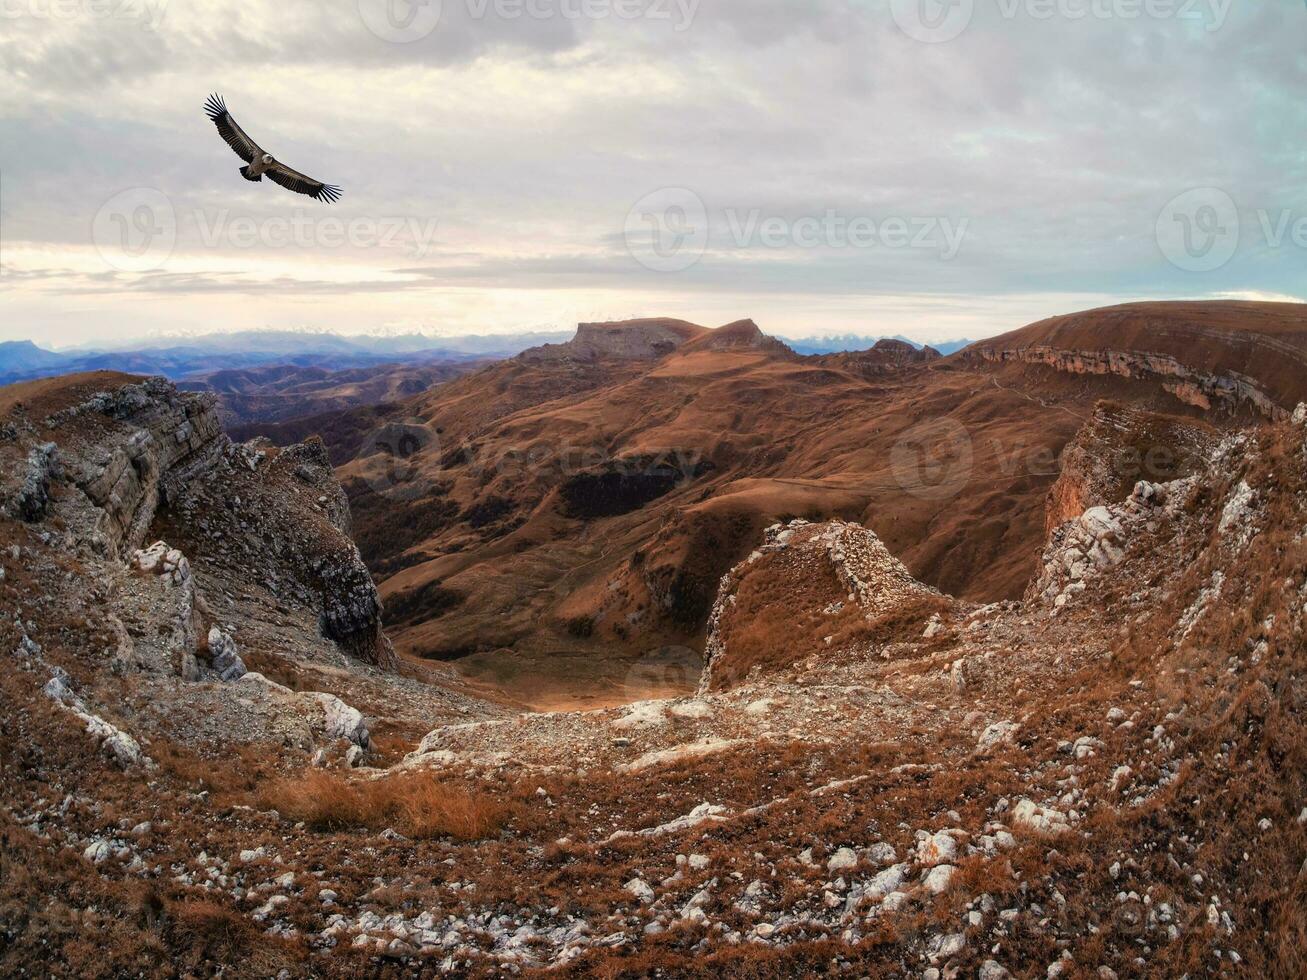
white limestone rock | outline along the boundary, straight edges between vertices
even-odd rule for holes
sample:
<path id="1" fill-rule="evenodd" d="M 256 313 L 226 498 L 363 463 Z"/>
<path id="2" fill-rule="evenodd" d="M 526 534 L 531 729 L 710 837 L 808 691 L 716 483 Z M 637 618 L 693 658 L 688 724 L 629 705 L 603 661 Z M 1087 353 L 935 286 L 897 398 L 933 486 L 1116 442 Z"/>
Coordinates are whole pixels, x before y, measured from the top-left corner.
<path id="1" fill-rule="evenodd" d="M 1066 814 L 1051 808 L 1040 806 L 1026 797 L 1018 802 L 1013 811 L 1013 824 L 1041 834 L 1056 835 L 1070 830 Z"/>
<path id="2" fill-rule="evenodd" d="M 159 576 L 172 585 L 181 585 L 190 580 L 191 574 L 189 561 L 180 550 L 172 548 L 163 541 L 157 541 L 147 548 L 134 551 L 129 563 L 140 572 Z"/>
<path id="3" fill-rule="evenodd" d="M 989 725 L 982 733 L 975 748 L 978 754 L 986 754 L 1000 745 L 1012 742 L 1020 727 L 1017 723 L 1010 720 L 1005 720 Z"/>
<path id="4" fill-rule="evenodd" d="M 320 705 L 323 715 L 325 736 L 330 739 L 344 738 L 364 749 L 368 748 L 370 736 L 364 717 L 360 712 L 333 695 L 317 692 L 308 695 Z"/>
<path id="5" fill-rule="evenodd" d="M 636 878 L 629 881 L 624 885 L 624 889 L 638 900 L 642 904 L 647 905 L 654 901 L 655 894 L 651 886 L 639 878 Z"/>
<path id="6" fill-rule="evenodd" d="M 248 672 L 238 653 L 237 645 L 230 635 L 215 626 L 210 629 L 208 636 L 208 644 L 211 656 L 212 667 L 222 681 L 227 682 L 239 679 Z"/>
<path id="7" fill-rule="evenodd" d="M 841 847 L 831 856 L 827 863 L 827 870 L 833 872 L 851 869 L 857 867 L 859 860 L 855 851 L 848 847 Z"/>
<path id="8" fill-rule="evenodd" d="M 955 834 L 962 833 L 958 831 L 943 830 L 923 838 L 918 845 L 918 860 L 924 867 L 933 867 L 944 864 L 949 864 L 957 858 L 958 852 L 958 842 Z"/>
<path id="9" fill-rule="evenodd" d="M 84 724 L 86 732 L 96 743 L 99 749 L 124 768 L 135 766 L 153 767 L 154 763 L 144 753 L 135 738 L 91 712 L 73 691 L 67 675 L 59 669 L 44 688 L 45 694 L 68 710 Z"/>

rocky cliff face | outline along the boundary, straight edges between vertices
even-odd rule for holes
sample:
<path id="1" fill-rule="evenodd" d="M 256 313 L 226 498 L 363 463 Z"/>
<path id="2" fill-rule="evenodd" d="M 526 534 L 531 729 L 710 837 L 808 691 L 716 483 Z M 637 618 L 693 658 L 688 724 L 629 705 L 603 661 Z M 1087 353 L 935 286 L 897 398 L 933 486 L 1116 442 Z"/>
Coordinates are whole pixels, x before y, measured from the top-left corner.
<path id="1" fill-rule="evenodd" d="M 898 372 L 908 368 L 928 364 L 941 358 L 938 351 L 928 346 L 919 349 L 908 343 L 891 338 L 882 338 L 872 347 L 867 350 L 818 355 L 809 358 L 814 362 L 843 370 L 868 378 L 873 378 Z"/>
<path id="2" fill-rule="evenodd" d="M 918 348 L 907 342 L 891 338 L 882 338 L 876 342 L 870 350 L 879 354 L 886 359 L 896 364 L 924 363 L 939 359 L 941 355 L 936 349 L 928 345 Z"/>
<path id="3" fill-rule="evenodd" d="M 276 603 L 313 613 L 322 644 L 333 643 L 349 656 L 377 666 L 393 666 L 394 654 L 381 629 L 381 607 L 375 586 L 350 537 L 349 508 L 320 440 L 278 451 L 269 445 L 235 444 L 222 433 L 212 396 L 182 393 L 162 378 L 82 392 L 72 403 L 38 419 L 35 411 L 13 423 L 8 453 L 26 454 L 18 486 L 7 488 L 8 512 L 28 521 L 61 522 L 74 549 L 86 547 L 107 562 L 157 574 L 168 555 L 169 588 L 133 611 L 148 620 L 151 611 L 167 624 L 168 652 L 154 659 L 156 668 L 167 664 L 184 676 L 196 676 L 191 658 L 206 653 L 196 647 L 203 619 L 214 620 L 221 612 L 204 616 L 206 587 L 195 593 L 192 571 L 214 586 L 262 586 Z"/>
<path id="4" fill-rule="evenodd" d="M 1059 476 L 1049 491 L 1046 507 L 1046 534 L 1094 506 L 1121 503 L 1140 481 L 1167 482 L 1201 469 L 1219 439 L 1213 429 L 1201 421 L 1137 410 L 1110 402 L 1099 402 L 1090 421 L 1085 424 L 1063 451 Z"/>
<path id="5" fill-rule="evenodd" d="M 523 360 L 563 360 L 591 361 L 599 359 L 632 360 L 656 360 L 669 354 L 687 342 L 706 333 L 705 328 L 683 321 L 664 318 L 654 318 L 615 322 L 578 324 L 576 336 L 570 341 L 562 344 L 550 344 L 528 350 L 518 356 Z"/>
<path id="6" fill-rule="evenodd" d="M 1099 350 L 1067 350 L 1038 345 L 1007 350 L 981 345 L 968 349 L 965 356 L 999 364 L 1012 362 L 1046 366 L 1058 371 L 1075 374 L 1114 375 L 1126 378 L 1158 381 L 1165 390 L 1184 403 L 1207 411 L 1217 407 L 1232 410 L 1247 408 L 1269 420 L 1283 421 L 1289 418 L 1290 410 L 1277 404 L 1250 378 L 1231 372 L 1215 374 L 1193 370 L 1171 355 L 1131 351 Z"/>
<path id="7" fill-rule="evenodd" d="M 211 468 L 222 447 L 222 435 L 213 397 L 182 395 L 165 379 L 152 379 L 94 394 L 86 400 L 55 415 L 48 423 L 65 436 L 71 478 L 99 510 L 94 540 L 96 545 L 120 556 L 141 546 L 160 503 L 166 499 L 166 484 L 177 488 Z"/>
<path id="8" fill-rule="evenodd" d="M 665 356 L 696 335 L 700 329 L 678 321 L 658 320 L 642 320 L 619 324 L 601 323 L 583 323 L 578 326 L 577 334 L 571 344 L 574 354 L 583 357 L 605 356 L 623 359 L 650 360 Z"/>

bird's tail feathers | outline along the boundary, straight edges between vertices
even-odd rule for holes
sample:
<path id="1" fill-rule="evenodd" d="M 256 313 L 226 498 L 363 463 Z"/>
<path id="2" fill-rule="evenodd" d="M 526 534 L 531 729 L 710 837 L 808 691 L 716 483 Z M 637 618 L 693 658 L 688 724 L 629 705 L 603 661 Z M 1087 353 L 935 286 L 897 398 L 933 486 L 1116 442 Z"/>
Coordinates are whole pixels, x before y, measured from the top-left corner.
<path id="1" fill-rule="evenodd" d="M 240 173 L 247 181 L 258 182 L 262 180 L 262 174 L 251 176 L 249 166 L 247 165 L 239 168 Z"/>

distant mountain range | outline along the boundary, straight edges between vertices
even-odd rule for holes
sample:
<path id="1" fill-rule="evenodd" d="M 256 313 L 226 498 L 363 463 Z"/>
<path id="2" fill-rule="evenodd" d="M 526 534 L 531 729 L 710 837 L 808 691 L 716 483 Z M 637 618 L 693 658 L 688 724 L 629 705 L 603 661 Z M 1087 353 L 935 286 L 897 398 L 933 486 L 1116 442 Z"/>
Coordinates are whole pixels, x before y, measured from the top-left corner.
<path id="1" fill-rule="evenodd" d="M 497 335 L 469 335 L 437 338 L 419 334 L 385 336 L 343 335 L 321 332 L 267 330 L 188 336 L 157 337 L 110 346 L 48 351 L 27 340 L 0 342 L 0 385 L 54 375 L 99 370 L 165 376 L 177 382 L 218 371 L 285 365 L 341 371 L 398 363 L 412 365 L 446 362 L 452 364 L 507 358 L 531 348 L 572 341 L 574 331 L 544 331 Z M 848 334 L 784 341 L 799 354 L 826 354 L 870 349 L 881 337 Z M 969 345 L 968 339 L 930 345 L 945 355 Z M 905 337 L 894 337 L 920 348 L 924 345 Z"/>
<path id="2" fill-rule="evenodd" d="M 813 337 L 797 339 L 782 338 L 789 347 L 798 353 L 807 355 L 852 352 L 867 350 L 875 345 L 878 340 L 887 339 L 903 341 L 918 349 L 928 346 L 916 340 L 900 335 L 891 337 L 846 334 L 824 337 Z M 974 341 L 967 339 L 959 339 L 945 342 L 928 344 L 942 355 L 947 356 L 970 345 Z"/>
<path id="3" fill-rule="evenodd" d="M 42 349 L 30 341 L 0 342 L 0 385 L 22 380 L 83 371 L 110 370 L 136 374 L 161 375 L 177 381 L 216 371 L 252 368 L 276 364 L 303 367 L 319 367 L 334 371 L 372 367 L 390 363 L 422 364 L 436 362 L 460 363 L 508 357 L 544 342 L 570 340 L 572 332 L 434 338 L 421 335 L 383 336 L 356 336 L 288 331 L 248 331 L 235 333 L 163 338 L 141 342 L 141 346 L 72 350 L 55 352 Z"/>

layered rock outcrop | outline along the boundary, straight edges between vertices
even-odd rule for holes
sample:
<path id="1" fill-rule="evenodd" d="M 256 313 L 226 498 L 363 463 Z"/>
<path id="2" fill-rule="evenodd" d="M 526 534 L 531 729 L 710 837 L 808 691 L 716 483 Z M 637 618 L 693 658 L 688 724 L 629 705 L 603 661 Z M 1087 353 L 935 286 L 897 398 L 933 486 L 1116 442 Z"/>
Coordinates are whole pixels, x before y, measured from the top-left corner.
<path id="1" fill-rule="evenodd" d="M 977 346 L 968 349 L 965 356 L 999 364 L 1015 362 L 1049 367 L 1057 371 L 1074 374 L 1115 375 L 1125 378 L 1159 381 L 1164 389 L 1184 403 L 1207 411 L 1218 406 L 1231 410 L 1247 408 L 1270 420 L 1283 421 L 1289 417 L 1289 411 L 1277 404 L 1253 379 L 1233 372 L 1209 373 L 1192 369 L 1171 355 L 1136 351 L 1098 350 L 1068 350 L 1039 345 L 1003 350 L 989 346 Z"/>
<path id="2" fill-rule="evenodd" d="M 1034 601 L 1051 603 L 1054 611 L 1060 610 L 1074 595 L 1085 592 L 1093 580 L 1121 561 L 1132 538 L 1142 530 L 1155 530 L 1161 521 L 1173 518 L 1187 503 L 1196 485 L 1196 476 L 1165 484 L 1138 483 L 1129 498 L 1122 504 L 1091 507 L 1076 518 L 1060 525 L 1052 533 L 1043 555 L 1041 572 L 1030 588 L 1028 598 Z"/>
<path id="3" fill-rule="evenodd" d="M 50 484 L 60 474 L 57 450 L 53 443 L 44 443 L 29 451 L 21 477 L 21 483 L 13 495 L 8 509 L 11 514 L 19 519 L 31 522 L 43 517 L 49 504 Z"/>
<path id="4" fill-rule="evenodd" d="M 206 588 L 230 592 L 233 585 L 258 583 L 285 609 L 300 608 L 313 612 L 319 635 L 353 658 L 385 667 L 394 666 L 394 654 L 381 628 L 381 604 L 373 581 L 350 537 L 349 507 L 320 439 L 279 451 L 270 444 L 235 444 L 222 432 L 212 395 L 182 393 L 162 378 L 127 380 L 91 392 L 14 432 L 17 443 L 30 445 L 25 481 L 11 496 L 10 510 L 27 521 L 45 517 L 63 474 L 70 485 L 57 506 L 74 540 L 112 563 L 122 562 L 145 581 L 127 580 L 123 594 L 131 600 L 129 619 L 162 619 L 158 629 L 147 629 L 142 658 L 153 669 L 169 668 L 190 679 L 201 676 L 198 640 L 213 623 L 201 597 Z M 220 640 L 215 673 L 228 681 L 244 670 Z M 162 588 L 147 584 L 154 576 L 164 580 Z M 166 633 L 173 639 L 163 645 L 153 641 Z M 47 441 L 31 444 L 38 432 Z"/>
<path id="5" fill-rule="evenodd" d="M 356 547 L 351 543 L 318 559 L 314 565 L 322 595 L 322 633 L 354 657 L 386 667 L 395 667 L 395 654 L 381 628 L 382 605 L 375 585 Z"/>
<path id="6" fill-rule="evenodd" d="M 1217 433 L 1204 423 L 1195 420 L 1147 412 L 1110 402 L 1099 402 L 1092 417 L 1062 452 L 1060 475 L 1050 489 L 1046 504 L 1046 534 L 1093 507 L 1123 502 L 1140 481 L 1159 483 L 1189 475 L 1204 467 L 1218 440 Z"/>
<path id="7" fill-rule="evenodd" d="M 705 333 L 705 329 L 689 322 L 663 318 L 653 318 L 616 322 L 579 324 L 575 338 L 565 343 L 545 345 L 527 350 L 518 356 L 524 360 L 555 360 L 566 359 L 589 361 L 604 358 L 623 360 L 657 360 Z"/>
<path id="8" fill-rule="evenodd" d="M 870 349 L 812 356 L 811 361 L 843 370 L 868 378 L 873 378 L 901 371 L 905 369 L 928 364 L 941 358 L 940 352 L 929 346 L 918 348 L 909 343 L 891 338 L 881 338 Z"/>
<path id="9" fill-rule="evenodd" d="M 710 329 L 685 321 L 667 318 L 652 318 L 613 322 L 579 324 L 575 338 L 568 342 L 532 348 L 518 356 L 523 360 L 572 360 L 586 362 L 603 359 L 623 361 L 652 361 L 660 359 L 681 348 L 700 350 L 764 350 L 783 354 L 791 352 L 783 343 L 767 335 L 750 319 L 739 320 L 715 329 Z"/>
<path id="10" fill-rule="evenodd" d="M 70 452 L 71 477 L 102 513 L 97 530 L 104 548 L 120 555 L 141 546 L 158 507 L 165 496 L 165 479 L 177 485 L 192 477 L 192 471 L 207 468 L 224 440 L 212 396 L 184 395 L 161 377 L 99 393 L 51 419 L 55 426 L 72 436 Z"/>

